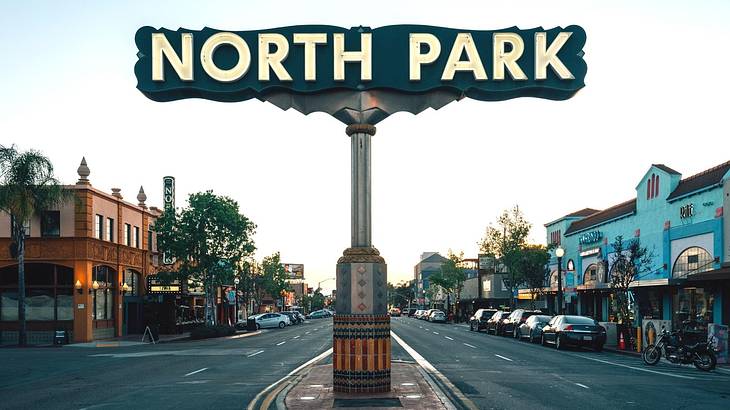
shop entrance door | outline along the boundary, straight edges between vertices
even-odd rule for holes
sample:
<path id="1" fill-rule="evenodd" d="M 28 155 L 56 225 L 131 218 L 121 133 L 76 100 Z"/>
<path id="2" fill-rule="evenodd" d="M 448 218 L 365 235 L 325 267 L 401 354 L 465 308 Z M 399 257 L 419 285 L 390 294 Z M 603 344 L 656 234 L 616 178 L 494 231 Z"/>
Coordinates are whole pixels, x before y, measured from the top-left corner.
<path id="1" fill-rule="evenodd" d="M 135 297 L 131 298 L 126 296 L 124 301 L 123 334 L 141 334 L 143 331 L 142 324 L 143 322 L 142 317 L 141 304 L 139 298 Z"/>

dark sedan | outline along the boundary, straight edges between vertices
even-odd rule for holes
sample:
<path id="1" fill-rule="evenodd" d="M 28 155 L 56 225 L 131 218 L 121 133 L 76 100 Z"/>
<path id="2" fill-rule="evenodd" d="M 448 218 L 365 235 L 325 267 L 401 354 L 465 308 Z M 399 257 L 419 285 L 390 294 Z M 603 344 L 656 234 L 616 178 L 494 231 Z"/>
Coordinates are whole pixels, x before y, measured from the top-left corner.
<path id="1" fill-rule="evenodd" d="M 502 334 L 503 320 L 509 316 L 510 312 L 508 311 L 503 311 L 501 310 L 494 313 L 492 317 L 487 321 L 485 328 L 487 333 L 492 333 L 496 335 Z"/>
<path id="2" fill-rule="evenodd" d="M 506 335 L 510 335 L 514 337 L 514 338 L 518 338 L 517 329 L 520 325 L 526 321 L 529 317 L 533 315 L 543 313 L 539 311 L 534 311 L 522 309 L 516 309 L 503 321 L 502 334 Z"/>
<path id="3" fill-rule="evenodd" d="M 606 331 L 598 322 L 593 319 L 588 317 L 567 315 L 559 315 L 552 318 L 544 328 L 541 341 L 542 345 L 554 344 L 557 349 L 561 349 L 568 345 L 583 346 L 591 347 L 596 351 L 601 351 L 606 341 Z"/>
<path id="4" fill-rule="evenodd" d="M 541 341 L 542 330 L 548 323 L 552 317 L 551 316 L 536 314 L 537 315 L 532 315 L 523 323 L 517 327 L 518 338 L 521 339 L 526 338 L 531 342 Z"/>
<path id="5" fill-rule="evenodd" d="M 498 311 L 495 309 L 478 309 L 470 318 L 469 322 L 471 331 L 481 331 L 482 329 L 486 329 L 486 322 Z"/>

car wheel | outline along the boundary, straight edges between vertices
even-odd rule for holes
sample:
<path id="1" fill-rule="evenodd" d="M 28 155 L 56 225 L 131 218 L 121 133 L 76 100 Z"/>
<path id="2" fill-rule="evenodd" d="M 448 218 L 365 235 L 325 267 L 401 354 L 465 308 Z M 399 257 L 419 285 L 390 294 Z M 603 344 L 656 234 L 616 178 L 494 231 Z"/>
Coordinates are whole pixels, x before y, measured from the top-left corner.
<path id="1" fill-rule="evenodd" d="M 474 331 L 474 327 L 473 323 L 470 323 L 470 331 L 474 332 L 472 331 Z"/>
<path id="2" fill-rule="evenodd" d="M 259 330 L 260 330 L 261 326 L 260 328 L 260 324 L 256 323 L 256 329 Z"/>
<path id="3" fill-rule="evenodd" d="M 286 325 L 285 322 L 281 321 L 280 323 L 279 321 L 279 325 L 278 327 L 283 329 L 283 327 L 284 329 Z"/>
<path id="4" fill-rule="evenodd" d="M 555 346 L 557 350 L 561 350 L 563 347 L 561 343 L 561 339 L 560 335 L 556 335 L 555 342 Z"/>

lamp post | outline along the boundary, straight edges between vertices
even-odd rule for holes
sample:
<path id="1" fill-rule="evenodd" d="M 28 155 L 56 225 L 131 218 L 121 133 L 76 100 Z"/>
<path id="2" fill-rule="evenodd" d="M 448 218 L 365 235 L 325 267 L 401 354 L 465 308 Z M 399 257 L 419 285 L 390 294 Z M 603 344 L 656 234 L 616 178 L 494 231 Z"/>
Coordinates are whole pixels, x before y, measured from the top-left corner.
<path id="1" fill-rule="evenodd" d="M 234 278 L 235 292 L 235 322 L 237 323 L 239 319 L 238 297 L 238 286 L 241 280 L 237 277 Z"/>
<path id="2" fill-rule="evenodd" d="M 558 301 L 558 314 L 563 315 L 563 301 L 562 278 L 562 258 L 564 255 L 564 249 L 559 246 L 555 252 L 557 259 L 558 266 L 557 271 L 557 275 L 558 287 L 557 291 Z"/>

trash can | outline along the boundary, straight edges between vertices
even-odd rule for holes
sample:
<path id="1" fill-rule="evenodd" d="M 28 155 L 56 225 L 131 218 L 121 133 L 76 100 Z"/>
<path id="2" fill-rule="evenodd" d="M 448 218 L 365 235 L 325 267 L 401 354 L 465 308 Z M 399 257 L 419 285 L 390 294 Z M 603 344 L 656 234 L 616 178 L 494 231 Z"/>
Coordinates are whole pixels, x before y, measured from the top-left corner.
<path id="1" fill-rule="evenodd" d="M 67 331 L 62 329 L 60 330 L 56 329 L 54 333 L 54 337 L 53 341 L 54 345 L 59 345 L 68 344 L 69 342 L 69 336 Z"/>
<path id="2" fill-rule="evenodd" d="M 256 320 L 252 318 L 248 318 L 246 324 L 246 330 L 249 331 L 255 331 L 257 330 L 256 325 Z"/>

